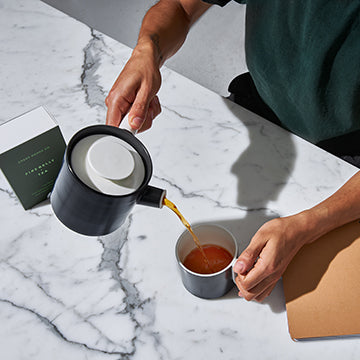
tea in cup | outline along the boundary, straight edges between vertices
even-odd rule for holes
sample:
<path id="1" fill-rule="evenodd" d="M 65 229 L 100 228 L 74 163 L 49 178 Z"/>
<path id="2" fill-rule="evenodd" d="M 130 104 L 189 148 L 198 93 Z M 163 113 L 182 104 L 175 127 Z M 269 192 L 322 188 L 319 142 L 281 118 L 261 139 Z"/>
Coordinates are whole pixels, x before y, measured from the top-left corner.
<path id="1" fill-rule="evenodd" d="M 201 224 L 193 227 L 193 230 L 197 237 L 201 245 L 201 249 L 195 244 L 192 235 L 186 230 L 178 239 L 175 252 L 181 275 L 182 281 L 186 289 L 195 296 L 208 299 L 221 297 L 227 293 L 234 285 L 232 267 L 237 258 L 238 252 L 237 242 L 229 231 L 218 225 Z M 202 255 L 204 251 L 206 258 Z"/>

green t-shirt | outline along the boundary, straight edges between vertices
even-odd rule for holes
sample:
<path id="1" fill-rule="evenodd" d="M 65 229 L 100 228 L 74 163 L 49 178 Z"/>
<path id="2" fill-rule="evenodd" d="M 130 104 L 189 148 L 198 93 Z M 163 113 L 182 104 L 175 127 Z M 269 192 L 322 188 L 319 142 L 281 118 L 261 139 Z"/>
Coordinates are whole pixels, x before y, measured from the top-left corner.
<path id="1" fill-rule="evenodd" d="M 245 40 L 247 66 L 261 97 L 276 114 L 285 128 L 312 142 L 316 142 L 342 135 L 360 129 L 360 0 L 352 0 L 235 0 L 240 3 L 246 3 L 246 29 Z M 231 0 L 204 0 L 223 6 Z"/>

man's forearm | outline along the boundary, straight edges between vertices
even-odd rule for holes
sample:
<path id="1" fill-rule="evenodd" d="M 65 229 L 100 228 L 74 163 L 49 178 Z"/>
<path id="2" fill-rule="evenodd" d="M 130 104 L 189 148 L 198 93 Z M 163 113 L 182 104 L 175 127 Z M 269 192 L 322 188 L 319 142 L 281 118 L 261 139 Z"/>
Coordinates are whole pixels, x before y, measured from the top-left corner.
<path id="1" fill-rule="evenodd" d="M 360 172 L 357 172 L 354 176 L 349 179 L 342 187 L 331 196 L 316 206 L 299 214 L 299 215 L 303 217 L 304 225 L 304 230 L 311 234 L 308 242 L 312 242 L 326 233 L 349 222 L 360 218 Z"/>
<path id="2" fill-rule="evenodd" d="M 140 51 L 150 51 L 156 63 L 159 67 L 180 48 L 185 40 L 191 26 L 210 6 L 204 3 L 200 0 L 160 0 L 157 4 L 152 7 L 146 14 L 143 20 L 139 35 L 136 49 Z"/>

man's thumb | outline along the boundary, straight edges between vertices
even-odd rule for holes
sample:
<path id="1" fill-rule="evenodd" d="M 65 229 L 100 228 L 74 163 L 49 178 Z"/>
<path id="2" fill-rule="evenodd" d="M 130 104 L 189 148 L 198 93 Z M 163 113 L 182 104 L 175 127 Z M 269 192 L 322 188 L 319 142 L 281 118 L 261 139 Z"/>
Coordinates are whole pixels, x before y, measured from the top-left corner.
<path id="1" fill-rule="evenodd" d="M 241 275 L 245 275 L 254 265 L 261 251 L 261 247 L 259 250 L 256 245 L 251 242 L 249 245 L 242 253 L 238 258 L 233 268 L 234 272 L 235 272 Z"/>

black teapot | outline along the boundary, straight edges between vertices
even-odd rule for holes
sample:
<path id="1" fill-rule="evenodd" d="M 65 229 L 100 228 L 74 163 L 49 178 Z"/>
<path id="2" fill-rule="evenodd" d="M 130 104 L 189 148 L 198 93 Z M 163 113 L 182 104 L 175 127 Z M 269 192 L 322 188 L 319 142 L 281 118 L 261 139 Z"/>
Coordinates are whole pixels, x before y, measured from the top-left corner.
<path id="1" fill-rule="evenodd" d="M 135 204 L 138 204 L 161 208 L 167 191 L 149 185 L 153 170 L 151 158 L 145 146 L 128 130 L 105 125 L 93 125 L 79 131 L 71 138 L 65 152 L 63 164 L 56 180 L 50 199 L 53 210 L 58 219 L 66 226 L 78 233 L 93 236 L 105 235 L 112 232 L 121 226 Z"/>

